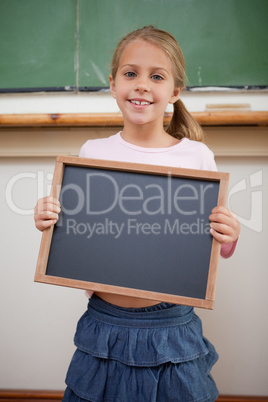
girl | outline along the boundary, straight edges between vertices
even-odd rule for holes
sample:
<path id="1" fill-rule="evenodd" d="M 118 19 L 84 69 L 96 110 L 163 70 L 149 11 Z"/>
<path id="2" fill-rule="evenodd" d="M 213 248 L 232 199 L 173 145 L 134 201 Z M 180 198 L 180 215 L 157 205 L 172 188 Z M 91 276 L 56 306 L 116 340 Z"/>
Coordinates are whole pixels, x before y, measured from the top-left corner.
<path id="1" fill-rule="evenodd" d="M 75 337 L 76 351 L 71 362 L 66 379 L 67 387 L 63 400 L 68 401 L 165 402 L 170 401 L 215 401 L 218 395 L 216 386 L 210 374 L 211 369 L 218 357 L 214 347 L 202 334 L 202 324 L 191 307 L 151 301 L 129 297 L 96 292 L 89 300 L 88 309 L 79 321 Z M 202 142 L 203 136 L 201 128 L 188 112 L 179 97 L 184 84 L 185 64 L 182 52 L 174 37 L 170 33 L 148 26 L 128 34 L 120 41 L 115 51 L 111 65 L 110 86 L 112 95 L 116 100 L 124 118 L 124 126 L 123 131 L 106 139 L 88 140 L 81 149 L 80 156 L 92 158 L 114 160 L 208 170 L 216 170 L 213 154 Z M 236 216 L 224 207 L 215 207 L 210 214 L 211 234 L 222 244 L 221 253 L 222 257 L 230 257 L 234 251 L 240 228 Z M 50 196 L 38 201 L 35 212 L 36 228 L 43 230 L 56 222 L 60 208 L 59 202 Z M 163 124 L 163 117 L 168 103 L 174 104 L 174 112 L 171 122 L 165 131 Z"/>

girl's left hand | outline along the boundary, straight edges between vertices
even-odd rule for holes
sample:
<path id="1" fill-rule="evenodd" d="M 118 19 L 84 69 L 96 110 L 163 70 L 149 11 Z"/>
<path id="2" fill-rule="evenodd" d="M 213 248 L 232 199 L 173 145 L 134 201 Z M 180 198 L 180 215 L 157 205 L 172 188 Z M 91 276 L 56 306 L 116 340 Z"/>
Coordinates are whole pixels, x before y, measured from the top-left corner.
<path id="1" fill-rule="evenodd" d="M 240 232 L 240 224 L 237 217 L 233 212 L 222 206 L 219 206 L 212 209 L 211 214 L 209 218 L 211 222 L 210 224 L 211 228 L 211 233 L 214 238 L 221 243 L 229 243 L 233 242 L 238 239 Z"/>

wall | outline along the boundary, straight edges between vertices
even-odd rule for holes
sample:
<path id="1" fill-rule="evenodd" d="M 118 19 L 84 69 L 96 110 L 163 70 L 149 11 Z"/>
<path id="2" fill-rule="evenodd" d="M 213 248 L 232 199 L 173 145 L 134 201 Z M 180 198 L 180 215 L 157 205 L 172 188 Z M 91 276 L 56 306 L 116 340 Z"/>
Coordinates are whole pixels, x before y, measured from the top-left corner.
<path id="1" fill-rule="evenodd" d="M 0 388 L 63 389 L 65 374 L 74 349 L 73 336 L 77 320 L 84 311 L 87 303 L 83 291 L 34 283 L 33 280 L 41 235 L 34 227 L 32 210 L 38 198 L 49 191 L 56 153 L 76 154 L 86 138 L 110 135 L 120 128 L 22 128 L 0 128 L 1 150 L 0 170 L 1 204 L 1 250 L 0 313 L 1 317 L 0 346 Z M 267 239 L 267 229 L 268 167 L 268 131 L 267 127 L 206 127 L 207 142 L 214 151 L 219 170 L 230 172 L 230 205 L 243 222 L 241 235 L 236 253 L 230 260 L 220 260 L 215 307 L 213 311 L 197 310 L 203 320 L 204 333 L 215 345 L 220 355 L 220 359 L 213 372 L 221 394 L 268 395 L 267 373 L 268 369 L 268 351 L 267 347 L 268 327 L 266 312 L 268 302 Z M 0 113 L 16 113 L 61 112 L 68 108 L 74 112 L 77 99 L 66 96 L 60 105 L 56 96 L 52 107 L 44 95 L 19 97 L 0 96 Z M 110 112 L 116 110 L 109 94 L 84 97 L 82 103 L 84 111 L 92 110 L 98 102 Z M 186 93 L 184 102 L 191 105 L 192 110 L 201 110 L 218 95 L 212 94 L 210 99 L 198 94 L 192 99 Z M 256 95 L 259 99 L 252 101 L 252 110 L 268 110 L 267 94 Z M 242 94 L 235 94 L 229 99 L 223 94 L 216 101 L 223 103 L 248 101 L 252 95 L 240 98 Z"/>

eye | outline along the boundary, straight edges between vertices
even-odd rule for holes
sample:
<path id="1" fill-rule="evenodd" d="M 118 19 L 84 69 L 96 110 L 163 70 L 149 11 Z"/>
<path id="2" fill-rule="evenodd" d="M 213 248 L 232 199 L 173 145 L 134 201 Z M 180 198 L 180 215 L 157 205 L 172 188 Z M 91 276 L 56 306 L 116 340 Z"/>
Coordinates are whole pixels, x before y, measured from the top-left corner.
<path id="1" fill-rule="evenodd" d="M 129 71 L 125 73 L 125 76 L 131 78 L 132 78 L 136 77 L 136 73 L 133 72 L 133 71 Z"/>
<path id="2" fill-rule="evenodd" d="M 163 80 L 163 77 L 162 76 L 158 74 L 155 74 L 150 77 L 154 80 Z"/>

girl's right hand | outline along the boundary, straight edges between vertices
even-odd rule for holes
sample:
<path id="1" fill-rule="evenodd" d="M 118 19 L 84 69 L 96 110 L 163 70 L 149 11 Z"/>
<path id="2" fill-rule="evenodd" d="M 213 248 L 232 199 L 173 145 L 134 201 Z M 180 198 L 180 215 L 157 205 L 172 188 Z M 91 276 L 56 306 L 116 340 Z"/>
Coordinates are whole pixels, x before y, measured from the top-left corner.
<path id="1" fill-rule="evenodd" d="M 49 196 L 39 199 L 34 210 L 34 215 L 35 225 L 38 230 L 42 231 L 47 228 L 53 225 L 57 222 L 58 218 L 58 214 L 59 214 L 61 210 L 60 207 L 60 202 L 55 198 L 51 196 Z"/>

